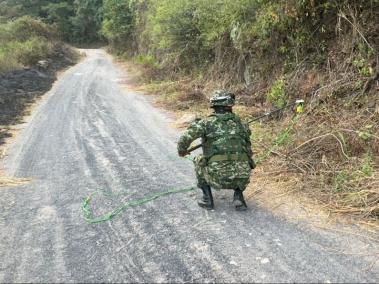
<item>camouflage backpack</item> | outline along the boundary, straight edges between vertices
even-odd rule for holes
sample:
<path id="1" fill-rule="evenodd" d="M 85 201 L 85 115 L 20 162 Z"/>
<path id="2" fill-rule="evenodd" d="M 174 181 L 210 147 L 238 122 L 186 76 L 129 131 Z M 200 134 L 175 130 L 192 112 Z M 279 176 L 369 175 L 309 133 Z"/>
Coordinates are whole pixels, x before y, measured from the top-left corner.
<path id="1" fill-rule="evenodd" d="M 248 154 L 250 150 L 250 131 L 247 126 L 242 123 L 239 117 L 232 113 L 225 114 L 213 114 L 207 119 L 206 128 L 206 135 L 204 138 L 204 156 L 214 161 L 231 160 L 241 160 L 245 161 L 248 160 Z"/>

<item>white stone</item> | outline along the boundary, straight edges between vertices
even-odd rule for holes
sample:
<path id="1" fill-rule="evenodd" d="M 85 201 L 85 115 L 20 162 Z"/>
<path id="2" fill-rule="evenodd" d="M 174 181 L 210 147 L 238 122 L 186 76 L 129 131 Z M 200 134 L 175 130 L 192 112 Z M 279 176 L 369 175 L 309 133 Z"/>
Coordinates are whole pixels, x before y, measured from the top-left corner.
<path id="1" fill-rule="evenodd" d="M 233 261 L 230 261 L 231 266 L 232 265 L 237 266 L 237 263 L 236 262 L 232 260 Z"/>

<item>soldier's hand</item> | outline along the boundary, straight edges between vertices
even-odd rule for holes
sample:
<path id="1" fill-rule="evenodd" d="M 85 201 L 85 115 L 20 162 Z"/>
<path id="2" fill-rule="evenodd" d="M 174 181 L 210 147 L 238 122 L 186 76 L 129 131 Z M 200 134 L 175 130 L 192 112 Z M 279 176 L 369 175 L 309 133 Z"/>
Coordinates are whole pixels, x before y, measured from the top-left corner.
<path id="1" fill-rule="evenodd" d="M 183 157 L 189 154 L 187 151 L 179 151 L 178 153 L 180 157 Z"/>

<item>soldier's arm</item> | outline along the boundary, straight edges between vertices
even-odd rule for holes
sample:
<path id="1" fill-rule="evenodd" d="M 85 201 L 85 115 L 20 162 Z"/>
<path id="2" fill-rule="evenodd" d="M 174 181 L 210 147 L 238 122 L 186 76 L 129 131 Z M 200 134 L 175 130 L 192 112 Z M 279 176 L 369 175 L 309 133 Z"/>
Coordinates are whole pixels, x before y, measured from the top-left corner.
<path id="1" fill-rule="evenodd" d="M 187 150 L 193 141 L 203 136 L 205 132 L 204 121 L 202 120 L 196 120 L 190 125 L 184 133 L 180 136 L 177 147 L 179 155 L 183 157 L 186 153 L 187 155 Z"/>

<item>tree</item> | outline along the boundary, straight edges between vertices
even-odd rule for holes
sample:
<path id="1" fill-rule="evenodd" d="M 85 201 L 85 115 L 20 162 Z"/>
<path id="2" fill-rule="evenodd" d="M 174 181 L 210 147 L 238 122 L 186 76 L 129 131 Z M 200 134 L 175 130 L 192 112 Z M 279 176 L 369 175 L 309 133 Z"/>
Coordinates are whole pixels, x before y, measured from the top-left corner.
<path id="1" fill-rule="evenodd" d="M 56 3 L 51 3 L 43 7 L 43 10 L 47 13 L 46 21 L 51 24 L 56 25 L 58 31 L 61 37 L 66 40 L 73 41 L 72 35 L 73 25 L 71 20 L 75 15 L 74 11 L 73 0 L 69 1 L 63 1 Z"/>
<path id="2" fill-rule="evenodd" d="M 21 17 L 23 14 L 23 9 L 22 5 L 14 3 L 9 3 L 9 1 L 2 1 L 4 2 L 0 2 L 0 23 L 6 23 L 8 19 L 13 19 Z"/>
<path id="3" fill-rule="evenodd" d="M 113 45 L 118 46 L 124 44 L 132 38 L 133 30 L 134 30 L 135 16 L 134 1 L 126 0 L 104 0 L 104 18 L 102 28 L 102 33 Z"/>
<path id="4" fill-rule="evenodd" d="M 74 9 L 75 15 L 71 19 L 73 27 L 73 35 L 74 41 L 79 42 L 93 42 L 99 40 L 100 38 L 99 32 L 100 30 L 103 18 L 103 0 L 74 0 Z"/>

